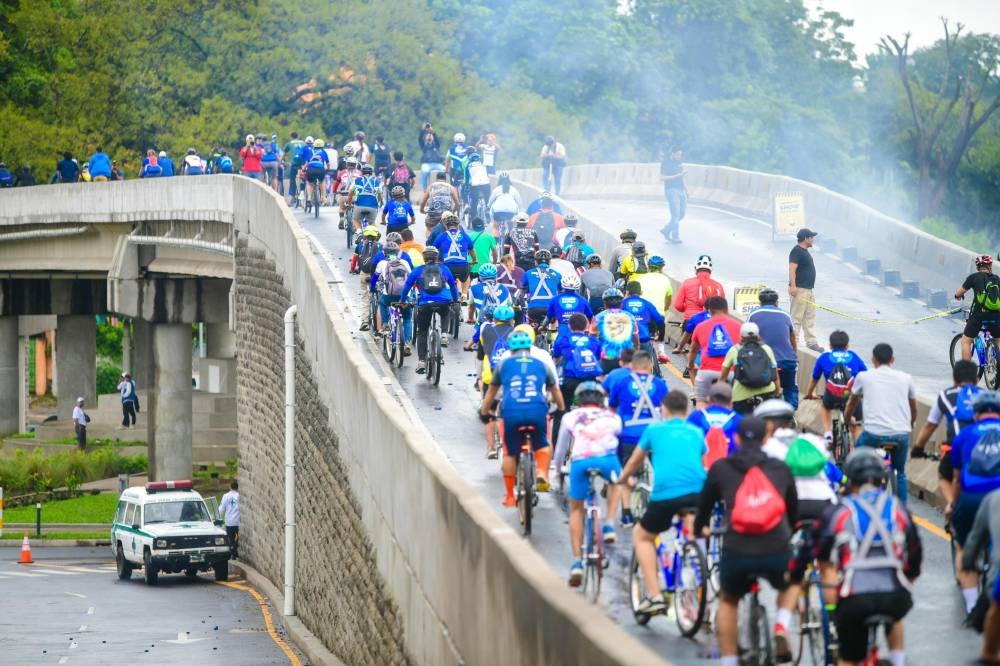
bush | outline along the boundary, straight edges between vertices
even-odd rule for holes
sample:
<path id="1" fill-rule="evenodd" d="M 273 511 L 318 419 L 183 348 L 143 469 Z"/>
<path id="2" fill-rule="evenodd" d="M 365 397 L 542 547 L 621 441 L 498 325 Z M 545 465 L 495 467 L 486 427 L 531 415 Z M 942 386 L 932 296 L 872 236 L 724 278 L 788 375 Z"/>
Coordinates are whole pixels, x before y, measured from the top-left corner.
<path id="1" fill-rule="evenodd" d="M 123 331 L 123 325 L 120 321 L 117 326 L 113 325 L 108 321 L 97 323 L 96 340 L 96 351 L 98 356 L 107 358 L 114 362 L 120 364 L 122 359 Z"/>
<path id="2" fill-rule="evenodd" d="M 97 361 L 96 382 L 97 395 L 109 394 L 117 392 L 117 386 L 121 376 L 121 372 L 120 365 L 105 359 Z"/>
<path id="3" fill-rule="evenodd" d="M 49 491 L 59 488 L 77 489 L 83 483 L 116 476 L 122 473 L 145 473 L 148 469 L 148 461 L 145 455 L 129 456 L 120 454 L 109 447 L 89 453 L 74 450 L 47 456 L 36 450 L 31 453 L 17 451 L 13 457 L 0 458 L 0 487 L 4 488 L 4 496 L 11 497 L 24 493 Z"/>

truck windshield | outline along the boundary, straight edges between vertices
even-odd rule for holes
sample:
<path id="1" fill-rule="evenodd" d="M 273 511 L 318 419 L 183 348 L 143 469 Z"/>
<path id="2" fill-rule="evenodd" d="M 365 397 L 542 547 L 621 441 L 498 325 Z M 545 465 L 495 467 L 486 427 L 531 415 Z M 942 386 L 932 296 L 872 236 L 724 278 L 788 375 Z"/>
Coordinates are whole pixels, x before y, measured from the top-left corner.
<path id="1" fill-rule="evenodd" d="M 185 501 L 179 501 L 163 502 L 144 505 L 144 524 L 182 522 L 211 521 L 211 518 L 202 500 L 189 500 Z"/>

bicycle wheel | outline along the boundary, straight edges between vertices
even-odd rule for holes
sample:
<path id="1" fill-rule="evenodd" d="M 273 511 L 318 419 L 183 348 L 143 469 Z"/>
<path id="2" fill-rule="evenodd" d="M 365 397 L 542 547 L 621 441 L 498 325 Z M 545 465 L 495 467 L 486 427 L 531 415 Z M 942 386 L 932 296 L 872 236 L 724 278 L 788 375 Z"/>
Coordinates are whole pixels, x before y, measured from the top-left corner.
<path id="1" fill-rule="evenodd" d="M 964 334 L 960 333 L 954 336 L 950 344 L 949 351 L 949 358 L 952 369 L 956 361 L 961 360 L 961 340 Z"/>
<path id="2" fill-rule="evenodd" d="M 826 666 L 826 649 L 820 593 L 820 587 L 811 581 L 806 583 L 799 600 L 799 651 L 795 662 L 796 666 L 806 663 L 810 663 L 814 666 Z M 805 661 L 808 654 L 809 662 Z"/>
<path id="3" fill-rule="evenodd" d="M 986 363 L 982 368 L 982 372 L 987 388 L 991 390 L 996 390 L 1000 384 L 1000 375 L 998 375 L 998 353 L 996 343 L 991 339 L 986 347 Z"/>
<path id="4" fill-rule="evenodd" d="M 391 330 L 392 342 L 394 349 L 396 368 L 402 368 L 405 356 L 404 350 L 407 343 L 404 339 L 404 328 L 401 314 L 397 311 L 391 319 Z"/>
<path id="5" fill-rule="evenodd" d="M 368 317 L 369 331 L 372 336 L 376 336 L 377 330 L 378 304 L 376 299 L 370 293 L 369 300 Z"/>
<path id="6" fill-rule="evenodd" d="M 751 663 L 757 666 L 770 666 L 775 663 L 770 628 L 766 610 L 755 597 L 750 606 L 750 618 L 749 630 L 751 641 Z"/>
<path id="7" fill-rule="evenodd" d="M 436 327 L 433 329 L 430 347 L 433 351 L 428 356 L 433 358 L 434 372 L 432 382 L 434 386 L 439 386 L 441 376 L 442 356 L 441 336 L 440 329 Z"/>
<path id="8" fill-rule="evenodd" d="M 531 536 L 532 518 L 532 511 L 534 500 L 534 467 L 532 455 L 522 451 L 518 463 L 518 474 L 519 494 L 517 501 L 519 515 L 525 536 Z"/>
<path id="9" fill-rule="evenodd" d="M 639 625 L 644 626 L 650 621 L 651 617 L 649 614 L 639 612 L 638 609 L 645 593 L 645 583 L 633 549 L 629 571 L 629 587 L 631 607 L 635 620 Z"/>
<path id="10" fill-rule="evenodd" d="M 832 437 L 833 453 L 836 464 L 842 467 L 850 450 L 851 444 L 851 437 L 850 430 L 842 418 L 834 421 Z"/>
<path id="11" fill-rule="evenodd" d="M 353 247 L 354 243 L 353 212 L 353 208 L 346 208 L 342 216 L 340 217 L 344 218 L 344 226 L 346 234 L 347 248 L 349 249 Z"/>
<path id="12" fill-rule="evenodd" d="M 648 505 L 650 488 L 648 470 L 644 467 L 638 476 L 637 474 L 636 484 L 631 493 L 630 508 L 635 520 L 639 520 L 645 512 Z"/>
<path id="13" fill-rule="evenodd" d="M 705 574 L 707 567 L 704 554 L 696 541 L 686 541 L 682 547 L 679 560 L 679 568 L 675 577 L 674 609 L 677 625 L 682 635 L 689 638 L 696 634 L 703 623 L 707 601 Z"/>
<path id="14" fill-rule="evenodd" d="M 313 185 L 313 207 L 314 217 L 317 218 L 319 217 L 320 207 L 320 197 L 319 193 L 320 185 L 318 182 Z"/>
<path id="15" fill-rule="evenodd" d="M 589 603 L 596 603 L 599 597 L 603 571 L 603 553 L 601 527 L 596 515 L 596 509 L 589 508 L 585 528 L 585 539 L 584 562 L 585 570 L 583 584 L 584 595 Z"/>

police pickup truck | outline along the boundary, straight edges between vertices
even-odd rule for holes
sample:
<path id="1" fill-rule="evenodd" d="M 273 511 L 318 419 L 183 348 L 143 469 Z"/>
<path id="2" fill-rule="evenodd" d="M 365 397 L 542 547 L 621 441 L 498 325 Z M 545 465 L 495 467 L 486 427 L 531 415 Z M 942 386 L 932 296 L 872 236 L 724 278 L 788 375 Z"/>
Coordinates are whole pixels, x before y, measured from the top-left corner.
<path id="1" fill-rule="evenodd" d="M 147 585 L 156 585 L 159 573 L 183 573 L 192 578 L 200 571 L 214 570 L 215 580 L 224 581 L 228 579 L 230 552 L 225 531 L 213 518 L 218 512 L 213 513 L 206 502 L 188 480 L 151 482 L 142 487 L 127 488 L 121 494 L 111 531 L 111 546 L 116 559 L 118 578 L 128 581 L 134 569 L 142 569 Z"/>

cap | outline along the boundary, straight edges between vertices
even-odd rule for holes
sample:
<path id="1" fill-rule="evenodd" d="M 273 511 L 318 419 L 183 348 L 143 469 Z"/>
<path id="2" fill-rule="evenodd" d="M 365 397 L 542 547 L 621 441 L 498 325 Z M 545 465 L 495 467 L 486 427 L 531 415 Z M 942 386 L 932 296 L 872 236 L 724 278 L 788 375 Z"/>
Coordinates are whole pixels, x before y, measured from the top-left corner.
<path id="1" fill-rule="evenodd" d="M 760 338 L 759 328 L 757 324 L 752 322 L 746 322 L 741 325 L 740 332 L 741 338 L 752 337 Z"/>
<path id="2" fill-rule="evenodd" d="M 732 388 L 730 384 L 720 381 L 718 381 L 711 385 L 708 390 L 708 398 L 711 399 L 720 400 L 724 402 L 732 402 Z"/>
<path id="3" fill-rule="evenodd" d="M 757 416 L 746 416 L 739 422 L 738 431 L 741 441 L 744 446 L 748 444 L 759 446 L 763 441 L 766 430 L 766 425 L 764 421 Z"/>
<path id="4" fill-rule="evenodd" d="M 161 150 L 158 155 L 160 157 L 166 157 L 167 153 L 165 152 L 167 151 Z"/>
<path id="5" fill-rule="evenodd" d="M 85 399 L 83 396 L 79 396 L 76 401 L 77 403 L 81 403 L 85 401 Z"/>
<path id="6" fill-rule="evenodd" d="M 807 228 L 804 228 L 799 230 L 797 234 L 797 238 L 800 242 L 805 239 L 810 237 L 814 237 L 818 235 L 817 232 L 811 230 Z"/>

